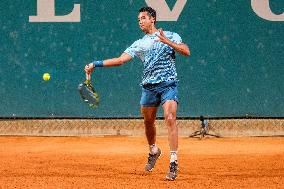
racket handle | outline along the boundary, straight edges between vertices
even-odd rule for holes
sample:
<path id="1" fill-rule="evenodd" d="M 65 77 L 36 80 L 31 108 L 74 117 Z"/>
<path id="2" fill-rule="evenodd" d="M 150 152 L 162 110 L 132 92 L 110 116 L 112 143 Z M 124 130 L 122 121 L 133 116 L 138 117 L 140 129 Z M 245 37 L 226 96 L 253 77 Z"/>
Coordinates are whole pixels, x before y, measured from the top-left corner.
<path id="1" fill-rule="evenodd" d="M 89 81 L 91 80 L 91 74 L 90 73 L 86 73 L 86 80 L 90 80 Z"/>

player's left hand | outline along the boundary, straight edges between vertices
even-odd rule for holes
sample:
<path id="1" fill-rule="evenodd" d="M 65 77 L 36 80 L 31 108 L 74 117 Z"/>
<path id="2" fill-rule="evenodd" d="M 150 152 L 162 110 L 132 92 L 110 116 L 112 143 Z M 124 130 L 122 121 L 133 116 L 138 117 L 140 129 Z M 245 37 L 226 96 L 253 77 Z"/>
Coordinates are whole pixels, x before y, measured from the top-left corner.
<path id="1" fill-rule="evenodd" d="M 164 34 L 163 30 L 161 27 L 159 30 L 158 28 L 159 34 L 160 35 L 156 35 L 159 39 L 155 41 L 160 41 L 161 42 L 169 45 L 171 42 Z"/>

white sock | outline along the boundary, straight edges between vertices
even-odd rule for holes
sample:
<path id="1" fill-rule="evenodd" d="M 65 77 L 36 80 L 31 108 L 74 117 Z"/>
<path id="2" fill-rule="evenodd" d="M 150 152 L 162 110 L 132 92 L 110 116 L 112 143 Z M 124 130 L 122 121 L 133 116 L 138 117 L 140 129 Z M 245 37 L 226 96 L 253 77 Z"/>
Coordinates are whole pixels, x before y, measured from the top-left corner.
<path id="1" fill-rule="evenodd" d="M 177 161 L 177 151 L 170 151 L 170 162 L 174 162 Z"/>
<path id="2" fill-rule="evenodd" d="M 157 153 L 158 151 L 158 146 L 157 148 L 156 144 L 151 144 L 153 145 L 149 145 L 150 153 L 151 154 L 153 155 Z"/>

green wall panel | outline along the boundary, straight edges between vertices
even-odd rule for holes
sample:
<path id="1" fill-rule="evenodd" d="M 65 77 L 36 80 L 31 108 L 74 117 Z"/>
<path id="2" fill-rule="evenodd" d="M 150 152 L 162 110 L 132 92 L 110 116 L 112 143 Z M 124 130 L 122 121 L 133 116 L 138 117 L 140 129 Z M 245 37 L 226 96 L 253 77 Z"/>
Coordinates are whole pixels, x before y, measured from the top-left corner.
<path id="1" fill-rule="evenodd" d="M 74 4 L 80 4 L 81 22 L 44 22 L 29 22 L 29 16 L 37 15 L 37 0 L 32 0 L 6 0 L 0 4 L 0 117 L 135 117 L 140 116 L 139 104 L 141 89 L 139 85 L 142 74 L 142 64 L 137 58 L 130 62 L 120 67 L 96 69 L 93 75 L 95 87 L 101 96 L 101 103 L 98 109 L 91 109 L 81 101 L 76 87 L 84 78 L 83 66 L 89 62 L 118 56 L 132 43 L 143 36 L 138 26 L 137 15 L 139 8 L 146 5 L 145 0 L 111 0 L 107 1 L 91 0 L 57 0 L 55 5 L 56 15 L 62 15 L 69 14 L 73 8 Z M 176 65 L 180 82 L 179 86 L 180 100 L 178 116 L 183 117 L 204 115 L 209 116 L 242 116 L 246 115 L 276 117 L 284 117 L 284 21 L 273 22 L 263 19 L 256 15 L 251 6 L 251 0 L 188 0 L 177 21 L 168 21 L 158 22 L 157 26 L 180 34 L 184 42 L 188 44 L 191 50 L 191 54 L 189 58 L 178 55 Z M 284 1 L 270 0 L 270 7 L 272 12 L 279 15 L 284 12 Z M 51 75 L 51 81 L 42 81 L 42 75 L 48 71 Z M 169 7 L 173 8 L 176 1 L 167 1 Z M 163 115 L 160 109 L 159 116 Z"/>

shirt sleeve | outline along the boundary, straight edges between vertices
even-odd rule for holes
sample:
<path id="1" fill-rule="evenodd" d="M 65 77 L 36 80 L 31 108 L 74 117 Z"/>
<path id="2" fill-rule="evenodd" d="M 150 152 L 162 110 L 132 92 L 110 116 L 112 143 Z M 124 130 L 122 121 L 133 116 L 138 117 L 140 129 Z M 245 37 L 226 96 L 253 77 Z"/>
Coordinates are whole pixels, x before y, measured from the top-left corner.
<path id="1" fill-rule="evenodd" d="M 141 49 L 139 45 L 139 40 L 137 41 L 135 41 L 131 46 L 127 48 L 124 52 L 128 54 L 133 58 L 135 57 L 133 56 L 137 56 L 137 55 L 140 51 Z"/>
<path id="2" fill-rule="evenodd" d="M 180 36 L 178 35 L 180 34 L 174 33 L 173 32 L 173 36 L 171 37 L 173 37 L 171 41 L 172 41 L 178 44 L 182 43 L 182 40 Z"/>

